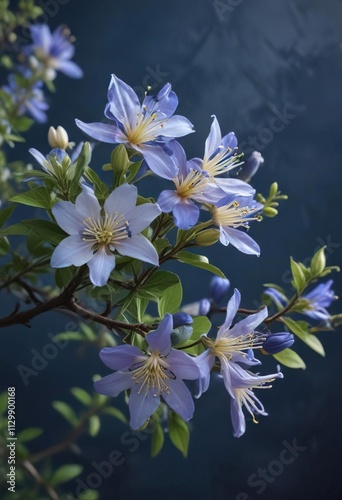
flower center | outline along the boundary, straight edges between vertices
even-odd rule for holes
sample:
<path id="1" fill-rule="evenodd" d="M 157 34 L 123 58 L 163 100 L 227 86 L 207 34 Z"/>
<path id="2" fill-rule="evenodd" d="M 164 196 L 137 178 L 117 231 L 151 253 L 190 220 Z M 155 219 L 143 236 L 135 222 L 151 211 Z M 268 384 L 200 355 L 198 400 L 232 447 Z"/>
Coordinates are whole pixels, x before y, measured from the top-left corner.
<path id="1" fill-rule="evenodd" d="M 219 358 L 224 358 L 228 360 L 232 359 L 234 354 L 239 354 L 246 357 L 248 353 L 242 352 L 249 349 L 256 349 L 261 347 L 266 337 L 262 335 L 258 334 L 250 333 L 251 334 L 246 334 L 235 337 L 224 337 L 217 339 L 214 341 L 210 339 L 203 337 L 204 342 L 211 350 L 214 355 Z"/>
<path id="2" fill-rule="evenodd" d="M 147 109 L 146 107 L 142 112 L 138 113 L 137 118 L 136 124 L 132 129 L 129 124 L 125 124 L 125 128 L 126 136 L 129 142 L 134 145 L 138 145 L 152 141 L 156 139 L 161 133 L 164 126 L 163 121 L 159 119 L 157 113 L 146 113 Z M 164 120 L 166 123 L 167 119 Z"/>
<path id="3" fill-rule="evenodd" d="M 231 148 L 224 149 L 221 145 L 219 152 L 210 158 L 204 157 L 202 167 L 211 177 L 214 177 L 226 173 L 230 170 L 240 165 L 237 163 L 241 157 L 235 156 L 231 156 Z"/>
<path id="4" fill-rule="evenodd" d="M 208 178 L 206 177 L 200 172 L 196 170 L 191 170 L 185 178 L 183 176 L 175 177 L 173 180 L 175 184 L 178 195 L 183 198 L 190 198 L 197 194 L 202 194 L 204 190 L 208 183 Z"/>
<path id="5" fill-rule="evenodd" d="M 250 215 L 255 213 L 261 209 L 257 208 L 251 208 L 247 206 L 241 207 L 239 202 L 235 201 L 221 207 L 212 206 L 211 211 L 213 218 L 213 222 L 218 226 L 227 226 L 235 228 L 242 227 L 249 228 L 248 222 L 254 220 L 262 220 L 261 215 L 251 216 Z"/>
<path id="6" fill-rule="evenodd" d="M 144 389 L 146 397 L 149 390 L 152 389 L 154 397 L 160 396 L 162 392 L 170 393 L 168 382 L 169 379 L 176 379 L 175 375 L 168 369 L 168 365 L 158 354 L 153 352 L 140 367 L 134 370 L 133 378 L 137 384 L 141 384 L 138 391 L 139 395 Z"/>
<path id="7" fill-rule="evenodd" d="M 117 211 L 112 215 L 104 214 L 106 216 L 96 219 L 89 217 L 83 220 L 84 228 L 83 233 L 83 241 L 92 241 L 95 245 L 108 247 L 111 244 L 115 244 L 115 242 L 125 239 L 130 238 L 132 235 L 129 229 L 129 222 L 125 220 L 123 215 L 119 215 Z"/>

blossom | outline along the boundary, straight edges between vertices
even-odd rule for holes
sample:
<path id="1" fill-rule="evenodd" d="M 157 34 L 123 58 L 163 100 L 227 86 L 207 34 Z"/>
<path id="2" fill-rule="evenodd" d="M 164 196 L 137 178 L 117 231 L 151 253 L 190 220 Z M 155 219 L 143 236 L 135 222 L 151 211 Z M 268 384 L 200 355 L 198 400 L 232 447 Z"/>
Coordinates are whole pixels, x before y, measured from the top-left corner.
<path id="1" fill-rule="evenodd" d="M 195 158 L 192 161 L 196 163 L 204 171 L 208 174 L 212 182 L 214 182 L 227 194 L 232 194 L 238 196 L 246 196 L 255 194 L 255 190 L 248 184 L 242 180 L 235 178 L 217 178 L 217 176 L 228 173 L 232 169 L 241 164 L 239 161 L 240 157 L 236 156 L 237 145 L 238 141 L 233 131 L 222 137 L 221 130 L 217 118 L 213 115 L 213 120 L 210 131 L 205 143 L 205 147 L 203 159 Z"/>
<path id="2" fill-rule="evenodd" d="M 142 155 L 151 170 L 159 176 L 170 179 L 176 176 L 177 168 L 172 159 L 172 151 L 167 147 L 167 143 L 176 137 L 181 137 L 193 132 L 193 126 L 184 116 L 173 115 L 178 105 L 177 95 L 171 90 L 171 86 L 168 82 L 155 97 L 146 96 L 142 104 L 139 103 L 139 99 L 133 89 L 113 74 L 108 88 L 108 103 L 105 109 L 105 116 L 110 120 L 114 121 L 114 124 L 100 123 L 85 123 L 76 119 L 77 126 L 93 139 L 108 143 L 120 143 Z"/>
<path id="3" fill-rule="evenodd" d="M 260 247 L 247 233 L 237 228 L 249 229 L 249 222 L 253 220 L 260 220 L 260 217 L 257 213 L 262 209 L 262 205 L 254 201 L 252 196 L 236 197 L 228 195 L 210 209 L 212 214 L 213 223 L 219 227 L 220 231 L 220 242 L 227 247 L 230 243 L 243 253 L 249 254 L 260 255 Z"/>
<path id="4" fill-rule="evenodd" d="M 28 113 L 39 123 L 45 123 L 47 119 L 47 116 L 45 112 L 49 107 L 47 103 L 42 89 L 42 82 L 38 81 L 29 89 L 20 86 L 13 73 L 8 76 L 8 85 L 3 86 L 2 89 L 10 95 L 15 103 L 19 106 L 18 111 L 18 115 L 22 115 Z"/>
<path id="5" fill-rule="evenodd" d="M 157 252 L 151 243 L 140 232 L 147 227 L 161 213 L 156 204 L 148 203 L 136 206 L 137 194 L 137 188 L 131 185 L 123 184 L 114 190 L 105 201 L 103 211 L 92 189 L 82 185 L 82 193 L 76 198 L 75 205 L 69 201 L 58 202 L 52 209 L 53 214 L 60 227 L 69 234 L 54 250 L 51 260 L 51 266 L 57 268 L 67 267 L 71 265 L 80 266 L 87 264 L 89 268 L 91 281 L 96 287 L 105 285 L 115 265 L 114 249 L 122 255 L 138 259 L 155 265 L 159 263 Z"/>
<path id="6" fill-rule="evenodd" d="M 45 77 L 52 81 L 55 78 L 57 70 L 72 78 L 81 78 L 83 73 L 80 67 L 70 60 L 73 56 L 75 51 L 74 47 L 69 39 L 69 31 L 60 25 L 52 34 L 47 24 L 31 25 L 31 35 L 33 43 L 24 49 L 26 55 L 31 56 L 31 66 L 44 69 Z"/>
<path id="7" fill-rule="evenodd" d="M 169 407 L 187 421 L 192 418 L 194 410 L 194 403 L 191 395 L 183 380 L 196 380 L 200 375 L 198 367 L 194 359 L 184 352 L 171 348 L 171 335 L 173 328 L 173 322 L 171 314 L 166 314 L 156 330 L 146 335 L 145 339 L 148 345 L 148 349 L 146 353 L 131 345 L 124 345 L 101 349 L 100 356 L 104 364 L 116 372 L 96 381 L 94 385 L 96 391 L 107 396 L 115 397 L 124 390 L 130 390 L 129 400 L 130 424 L 133 429 L 139 429 L 144 423 L 158 408 L 162 398 Z"/>
<path id="8" fill-rule="evenodd" d="M 172 212 L 176 226 L 181 229 L 186 230 L 195 225 L 199 219 L 200 209 L 194 202 L 205 203 L 216 203 L 226 195 L 221 189 L 211 182 L 207 174 L 200 169 L 195 163 L 186 160 L 186 156 L 183 147 L 176 141 L 172 141 L 173 159 L 178 168 L 177 176 L 173 180 L 177 190 L 166 190 L 162 191 L 158 198 L 157 203 L 163 212 Z"/>
<path id="9" fill-rule="evenodd" d="M 61 164 L 65 157 L 68 157 L 68 155 L 64 149 L 56 148 L 51 150 L 46 157 L 40 152 L 34 148 L 30 148 L 29 151 L 30 153 L 42 167 L 45 172 L 52 176 L 56 175 L 55 174 L 54 167 L 52 161 L 53 157 L 61 166 Z"/>

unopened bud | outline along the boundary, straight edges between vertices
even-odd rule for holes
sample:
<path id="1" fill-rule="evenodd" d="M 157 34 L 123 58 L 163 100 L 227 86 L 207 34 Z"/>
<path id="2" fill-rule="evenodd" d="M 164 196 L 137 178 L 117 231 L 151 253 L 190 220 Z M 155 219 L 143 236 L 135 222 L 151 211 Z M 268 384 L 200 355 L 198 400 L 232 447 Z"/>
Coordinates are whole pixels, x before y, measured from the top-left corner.
<path id="1" fill-rule="evenodd" d="M 64 150 L 68 147 L 69 143 L 69 139 L 68 135 L 66 131 L 63 127 L 59 126 L 58 126 L 56 130 L 52 125 L 49 129 L 48 134 L 48 141 L 50 145 L 53 149 L 60 149 Z"/>
<path id="2" fill-rule="evenodd" d="M 116 175 L 120 175 L 125 172 L 128 168 L 129 164 L 129 160 L 127 150 L 125 146 L 121 144 L 120 143 L 113 151 L 111 157 L 111 165 L 113 170 Z"/>
<path id="3" fill-rule="evenodd" d="M 210 296 L 213 300 L 215 302 L 219 302 L 219 301 L 228 290 L 230 286 L 230 283 L 228 279 L 222 278 L 218 276 L 214 276 L 211 281 L 209 290 Z"/>
<path id="4" fill-rule="evenodd" d="M 193 323 L 193 319 L 191 315 L 184 312 L 173 313 L 173 327 L 176 328 L 177 328 L 182 325 L 190 325 Z"/>
<path id="5" fill-rule="evenodd" d="M 265 207 L 263 210 L 263 214 L 268 217 L 274 217 L 278 214 L 278 210 L 272 207 Z"/>
<path id="6" fill-rule="evenodd" d="M 270 334 L 265 341 L 262 346 L 263 350 L 270 354 L 276 354 L 287 348 L 291 347 L 294 342 L 294 336 L 287 332 L 280 332 L 278 333 Z"/>
<path id="7" fill-rule="evenodd" d="M 220 234 L 219 230 L 215 229 L 207 229 L 198 233 L 195 240 L 197 245 L 202 246 L 210 246 L 214 244 L 218 241 Z"/>
<path id="8" fill-rule="evenodd" d="M 264 159 L 259 151 L 254 151 L 245 161 L 241 169 L 238 174 L 238 178 L 242 180 L 247 182 L 255 175 L 259 168 L 264 162 Z"/>

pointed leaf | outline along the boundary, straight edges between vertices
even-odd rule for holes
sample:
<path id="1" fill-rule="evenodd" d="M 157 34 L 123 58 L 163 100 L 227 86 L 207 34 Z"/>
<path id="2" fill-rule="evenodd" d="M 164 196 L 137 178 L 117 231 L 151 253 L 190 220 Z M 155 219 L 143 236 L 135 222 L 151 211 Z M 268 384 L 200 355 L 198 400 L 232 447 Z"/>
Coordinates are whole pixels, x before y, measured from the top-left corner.
<path id="1" fill-rule="evenodd" d="M 290 368 L 298 368 L 303 369 L 307 368 L 304 362 L 300 356 L 294 351 L 288 348 L 275 355 L 274 353 L 273 357 L 282 364 Z"/>

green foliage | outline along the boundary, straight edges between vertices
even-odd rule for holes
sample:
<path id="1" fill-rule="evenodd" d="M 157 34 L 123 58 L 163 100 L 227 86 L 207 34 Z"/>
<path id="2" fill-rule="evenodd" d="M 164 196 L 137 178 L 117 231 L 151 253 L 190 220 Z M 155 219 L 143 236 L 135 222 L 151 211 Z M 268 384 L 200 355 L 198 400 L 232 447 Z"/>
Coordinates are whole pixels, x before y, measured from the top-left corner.
<path id="1" fill-rule="evenodd" d="M 63 483 L 70 481 L 81 474 L 83 467 L 77 464 L 69 464 L 61 466 L 57 469 L 56 470 L 52 476 L 49 481 L 52 486 L 56 486 Z"/>
<path id="2" fill-rule="evenodd" d="M 220 277 L 225 278 L 224 273 L 220 269 L 213 265 L 209 263 L 209 259 L 207 257 L 195 254 L 185 251 L 181 251 L 176 254 L 175 258 L 180 262 L 202 269 L 206 270 Z"/>
<path id="3" fill-rule="evenodd" d="M 151 457 L 154 457 L 158 455 L 162 448 L 164 443 L 164 432 L 161 424 L 155 419 L 153 421 L 153 432 L 151 440 Z"/>
<path id="4" fill-rule="evenodd" d="M 288 348 L 275 355 L 274 353 L 273 357 L 279 362 L 285 366 L 289 367 L 290 368 L 303 369 L 307 368 L 304 362 L 300 356 L 294 351 Z"/>
<path id="5" fill-rule="evenodd" d="M 189 428 L 182 418 L 174 412 L 170 412 L 170 414 L 168 422 L 168 426 L 169 436 L 173 444 L 182 454 L 185 459 L 187 457 L 190 435 Z"/>
<path id="6" fill-rule="evenodd" d="M 256 200 L 264 205 L 263 214 L 267 217 L 275 217 L 278 213 L 277 207 L 279 206 L 279 201 L 288 199 L 288 195 L 282 195 L 278 188 L 278 183 L 274 182 L 270 187 L 268 195 L 266 199 L 262 194 L 258 193 L 256 197 Z"/>
<path id="7" fill-rule="evenodd" d="M 307 322 L 303 321 L 296 321 L 288 317 L 283 317 L 282 322 L 286 325 L 288 329 L 305 343 L 312 349 L 316 352 L 322 356 L 325 356 L 325 354 L 323 346 L 319 340 L 314 334 L 310 333 L 309 326 L 310 326 Z"/>

